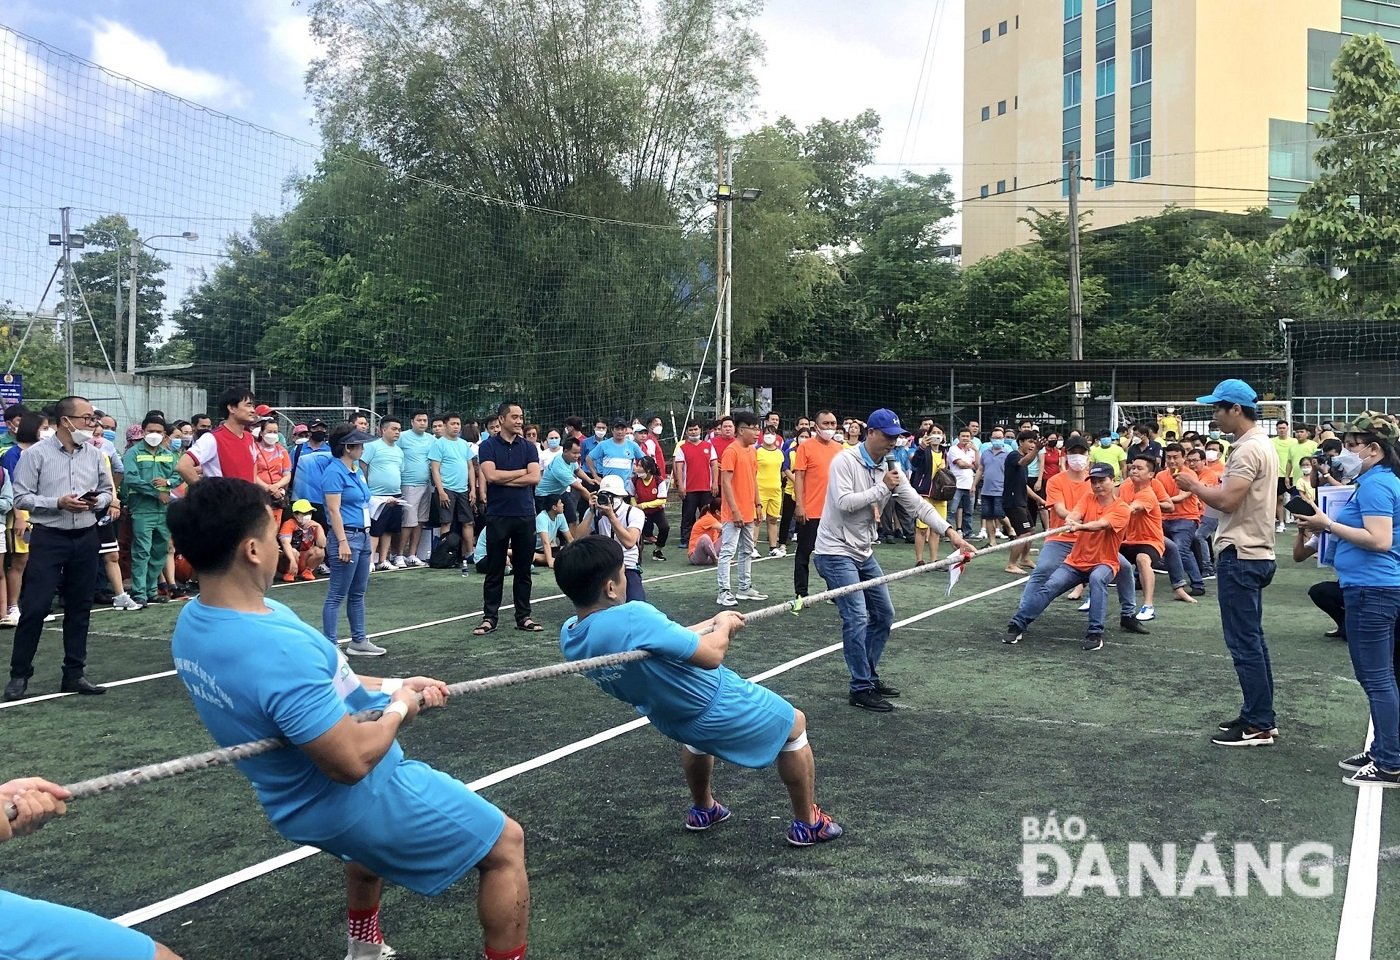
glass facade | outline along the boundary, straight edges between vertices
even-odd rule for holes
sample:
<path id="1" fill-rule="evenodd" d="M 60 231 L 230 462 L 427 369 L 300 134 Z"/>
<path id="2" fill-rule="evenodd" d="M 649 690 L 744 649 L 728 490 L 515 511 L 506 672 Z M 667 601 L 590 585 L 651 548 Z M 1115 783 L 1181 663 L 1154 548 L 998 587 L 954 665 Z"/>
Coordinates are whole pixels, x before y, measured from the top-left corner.
<path id="1" fill-rule="evenodd" d="M 1152 134 L 1152 0 L 1131 0 L 1130 41 L 1129 136 L 1129 179 L 1141 179 L 1150 177 L 1152 170 L 1151 144 Z"/>
<path id="2" fill-rule="evenodd" d="M 1081 153 L 1083 77 L 1083 0 L 1064 0 L 1063 52 L 1062 63 L 1063 90 L 1062 135 L 1062 195 L 1068 196 L 1070 182 L 1068 157 L 1072 154 Z"/>
<path id="3" fill-rule="evenodd" d="M 1116 81 L 1116 26 L 1117 4 L 1114 0 L 1099 0 L 1095 13 L 1095 125 L 1094 129 L 1095 187 L 1100 189 L 1114 184 Z"/>

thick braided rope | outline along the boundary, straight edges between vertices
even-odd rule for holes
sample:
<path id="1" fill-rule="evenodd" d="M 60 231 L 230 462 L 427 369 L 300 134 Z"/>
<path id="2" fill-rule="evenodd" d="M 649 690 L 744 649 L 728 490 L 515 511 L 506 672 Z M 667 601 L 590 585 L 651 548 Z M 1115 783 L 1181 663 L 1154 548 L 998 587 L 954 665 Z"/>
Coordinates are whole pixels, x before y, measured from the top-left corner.
<path id="1" fill-rule="evenodd" d="M 226 765 L 290 746 L 285 738 L 266 738 L 113 773 L 65 785 L 74 799 L 84 799 L 126 787 L 168 779 L 184 774 Z M 455 683 L 447 686 L 451 696 L 477 693 L 542 680 L 583 673 L 649 658 L 648 651 L 629 651 Z M 798 612 L 807 606 L 910 577 L 948 568 L 962 555 L 956 553 L 943 560 L 884 575 L 874 579 L 829 590 L 744 613 L 746 622 L 762 621 L 789 612 Z M 975 550 L 969 559 L 978 558 L 1062 532 L 1063 527 Z M 354 714 L 356 721 L 373 721 L 382 717 L 382 710 L 374 709 Z M 6 817 L 13 821 L 18 814 L 13 804 L 6 804 Z"/>

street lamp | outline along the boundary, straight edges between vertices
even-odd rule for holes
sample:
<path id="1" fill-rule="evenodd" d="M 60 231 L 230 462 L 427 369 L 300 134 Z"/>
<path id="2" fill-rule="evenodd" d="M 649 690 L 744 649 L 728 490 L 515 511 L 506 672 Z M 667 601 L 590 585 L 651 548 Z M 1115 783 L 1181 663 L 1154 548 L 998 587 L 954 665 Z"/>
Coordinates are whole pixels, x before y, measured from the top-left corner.
<path id="1" fill-rule="evenodd" d="M 129 291 L 128 341 L 126 347 L 126 369 L 129 374 L 134 374 L 136 370 L 137 304 L 138 259 L 141 245 L 153 250 L 148 241 L 160 239 L 182 239 L 192 243 L 200 238 L 197 232 L 185 231 L 179 234 L 163 235 L 154 235 L 143 240 L 133 231 L 130 242 L 129 271 L 130 278 Z"/>
<path id="2" fill-rule="evenodd" d="M 718 267 L 717 288 L 724 297 L 723 311 L 724 319 L 720 332 L 721 347 L 716 351 L 717 374 L 716 381 L 717 389 L 716 406 L 717 416 L 730 413 L 732 337 L 732 267 L 733 201 L 752 202 L 758 200 L 763 191 L 757 188 L 741 188 L 736 198 L 733 183 L 733 154 L 722 157 L 721 180 L 712 196 L 705 198 L 698 187 L 695 192 L 696 199 L 707 199 L 716 204 L 716 228 L 721 248 Z"/>

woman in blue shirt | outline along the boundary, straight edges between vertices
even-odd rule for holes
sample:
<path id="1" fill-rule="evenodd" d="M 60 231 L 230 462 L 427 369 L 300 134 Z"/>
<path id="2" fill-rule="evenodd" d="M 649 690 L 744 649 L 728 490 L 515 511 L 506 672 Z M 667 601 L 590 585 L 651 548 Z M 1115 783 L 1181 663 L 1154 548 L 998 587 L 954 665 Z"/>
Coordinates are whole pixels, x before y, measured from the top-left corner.
<path id="1" fill-rule="evenodd" d="M 387 650 L 369 641 L 366 631 L 365 597 L 370 569 L 370 493 L 360 462 L 365 444 L 374 438 L 347 423 L 339 425 L 331 431 L 329 438 L 332 460 L 325 468 L 322 487 L 328 528 L 326 550 L 330 574 L 330 582 L 322 613 L 324 635 L 334 644 L 341 605 L 348 599 L 347 611 L 351 629 L 351 641 L 345 651 L 348 655 L 381 656 Z"/>
<path id="2" fill-rule="evenodd" d="M 1343 781 L 1353 785 L 1400 786 L 1400 698 L 1395 675 L 1395 626 L 1400 613 L 1400 472 L 1400 422 L 1388 415 L 1367 411 L 1346 427 L 1342 468 L 1358 468 L 1356 492 L 1334 520 L 1323 513 L 1298 520 L 1308 531 L 1328 533 L 1328 552 L 1343 590 L 1347 638 L 1355 674 L 1368 697 L 1374 734 L 1369 750 L 1339 763 L 1349 774 Z"/>

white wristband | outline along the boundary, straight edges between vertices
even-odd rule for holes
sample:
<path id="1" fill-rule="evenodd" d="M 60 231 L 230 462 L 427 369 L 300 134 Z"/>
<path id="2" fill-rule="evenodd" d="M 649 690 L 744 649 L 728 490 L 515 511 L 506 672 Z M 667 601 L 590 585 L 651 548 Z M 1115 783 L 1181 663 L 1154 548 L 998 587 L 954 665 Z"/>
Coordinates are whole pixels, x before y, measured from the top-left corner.
<path id="1" fill-rule="evenodd" d="M 391 695 L 399 690 L 403 685 L 403 680 L 399 678 L 383 678 L 381 682 L 380 692 Z"/>
<path id="2" fill-rule="evenodd" d="M 386 716 L 394 713 L 399 716 L 401 723 L 406 722 L 408 714 L 408 708 L 406 704 L 400 701 L 395 701 L 387 706 L 382 713 Z"/>

